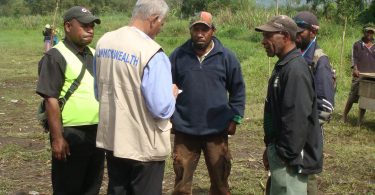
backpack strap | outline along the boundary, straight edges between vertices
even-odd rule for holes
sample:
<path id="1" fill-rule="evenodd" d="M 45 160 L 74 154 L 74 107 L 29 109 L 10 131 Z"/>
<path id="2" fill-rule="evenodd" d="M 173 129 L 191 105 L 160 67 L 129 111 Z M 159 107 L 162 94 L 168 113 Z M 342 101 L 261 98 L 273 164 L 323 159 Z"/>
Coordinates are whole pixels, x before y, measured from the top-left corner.
<path id="1" fill-rule="evenodd" d="M 316 70 L 317 63 L 320 58 L 324 56 L 327 56 L 323 51 L 321 48 L 319 48 L 315 50 L 313 58 L 313 62 L 310 66 L 313 72 L 317 71 Z"/>
<path id="2" fill-rule="evenodd" d="M 78 88 L 83 78 L 86 71 L 86 67 L 85 64 L 82 64 L 82 67 L 79 75 L 73 82 L 64 96 L 65 97 L 60 98 L 59 100 L 60 110 L 63 110 L 63 108 L 65 104 L 70 97 Z"/>

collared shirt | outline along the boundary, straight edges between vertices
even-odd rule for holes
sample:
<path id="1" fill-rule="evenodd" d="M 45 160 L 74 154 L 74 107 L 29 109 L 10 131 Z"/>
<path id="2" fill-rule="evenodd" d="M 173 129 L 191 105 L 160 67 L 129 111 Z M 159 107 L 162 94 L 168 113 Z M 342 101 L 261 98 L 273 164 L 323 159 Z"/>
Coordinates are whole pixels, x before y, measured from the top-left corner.
<path id="1" fill-rule="evenodd" d="M 166 119 L 171 117 L 175 109 L 175 100 L 173 96 L 170 96 L 172 88 L 170 87 L 172 83 L 171 66 L 169 59 L 163 51 L 160 51 L 154 55 L 146 66 L 143 73 L 142 82 L 141 86 L 142 94 L 144 98 L 148 109 L 153 116 L 157 118 Z M 173 102 L 173 104 L 170 103 Z"/>
<path id="2" fill-rule="evenodd" d="M 203 61 L 213 49 L 215 45 L 214 43 L 215 42 L 211 40 L 212 45 L 211 46 L 210 50 L 206 53 L 200 57 L 197 55 L 197 57 L 200 63 L 204 62 Z"/>
<path id="3" fill-rule="evenodd" d="M 52 48 L 43 56 L 39 63 L 38 71 L 39 77 L 36 92 L 40 95 L 44 97 L 53 97 L 58 99 L 65 80 L 66 61 L 60 52 L 56 49 Z M 70 41 L 65 38 L 63 41 L 67 48 L 77 56 L 82 62 L 86 67 L 89 73 L 93 76 L 93 55 L 88 47 L 84 48 L 83 52 L 80 52 L 76 46 Z"/>
<path id="4" fill-rule="evenodd" d="M 146 103 L 147 108 L 153 117 L 161 119 L 167 119 L 171 117 L 175 109 L 175 100 L 173 96 L 169 96 L 172 94 L 172 82 L 171 65 L 169 59 L 164 52 L 160 50 L 152 57 L 144 69 L 142 80 L 141 87 L 142 94 Z M 147 38 L 151 38 L 143 32 L 135 27 L 130 27 L 139 33 L 143 36 Z M 96 80 L 95 83 L 95 96 L 98 96 L 97 90 Z M 94 63 L 94 73 L 96 76 L 96 66 Z M 95 80 L 97 79 L 95 76 Z"/>
<path id="5" fill-rule="evenodd" d="M 366 47 L 365 42 L 364 44 L 363 40 L 360 40 L 355 43 L 354 44 L 352 50 L 352 67 L 357 65 L 357 69 L 361 72 L 375 72 L 375 44 L 374 46 L 373 44 L 371 48 Z"/>

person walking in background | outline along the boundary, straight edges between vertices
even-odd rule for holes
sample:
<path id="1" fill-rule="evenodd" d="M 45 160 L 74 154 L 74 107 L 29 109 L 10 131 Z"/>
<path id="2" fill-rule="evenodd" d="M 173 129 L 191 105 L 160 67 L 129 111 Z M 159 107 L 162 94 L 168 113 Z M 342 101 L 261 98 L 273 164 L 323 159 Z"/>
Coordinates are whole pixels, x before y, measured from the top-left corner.
<path id="1" fill-rule="evenodd" d="M 52 180 L 53 194 L 58 195 L 76 195 L 81 194 L 94 195 L 98 194 L 101 186 L 104 170 L 104 151 L 95 147 L 95 141 L 97 129 L 99 106 L 95 98 L 93 84 L 94 80 L 93 75 L 93 59 L 94 49 L 88 46 L 93 41 L 95 23 L 100 24 L 100 19 L 91 14 L 91 12 L 85 8 L 80 6 L 74 6 L 66 11 L 63 17 L 64 21 L 65 39 L 51 49 L 47 51 L 39 63 L 39 77 L 36 92 L 44 98 L 48 120 L 51 146 L 52 152 Z"/>
<path id="2" fill-rule="evenodd" d="M 364 36 L 358 41 L 354 43 L 352 50 L 352 67 L 351 65 L 352 73 L 352 83 L 348 99 L 344 110 L 343 117 L 344 122 L 347 122 L 348 117 L 347 116 L 352 107 L 353 103 L 358 103 L 359 97 L 359 79 L 360 81 L 359 74 L 362 73 L 375 73 L 375 51 L 374 38 L 373 38 L 375 30 L 375 26 L 371 25 L 364 26 L 362 31 Z M 359 108 L 359 113 L 358 126 L 362 122 L 364 115 L 366 111 L 365 109 Z"/>
<path id="3" fill-rule="evenodd" d="M 133 10 L 130 24 L 103 35 L 97 43 L 96 51 L 96 80 L 100 110 L 100 118 L 97 139 L 97 146 L 106 150 L 106 155 L 109 181 L 108 188 L 108 195 L 130 194 L 135 195 L 161 195 L 165 164 L 165 160 L 171 151 L 170 136 L 171 125 L 169 119 L 175 109 L 175 98 L 179 90 L 172 84 L 171 65 L 168 58 L 160 46 L 154 39 L 165 22 L 169 8 L 164 0 L 138 0 Z"/>
<path id="4" fill-rule="evenodd" d="M 181 91 L 177 99 L 176 106 L 176 110 L 171 119 L 174 133 L 173 164 L 175 175 L 175 186 L 173 194 L 192 194 L 192 183 L 193 175 L 199 160 L 202 149 L 211 182 L 210 194 L 221 195 L 225 195 L 230 194 L 228 180 L 231 168 L 231 156 L 228 145 L 228 135 L 234 135 L 236 131 L 236 126 L 240 124 L 244 113 L 245 103 L 245 84 L 242 76 L 240 63 L 236 57 L 231 51 L 224 47 L 220 41 L 213 35 L 216 29 L 213 23 L 212 16 L 209 12 L 202 11 L 193 19 L 190 25 L 190 32 L 191 38 L 181 46 L 174 50 L 170 57 L 172 67 L 173 81 Z"/>
<path id="5" fill-rule="evenodd" d="M 266 23 L 254 29 L 263 33 L 263 38 L 262 43 L 269 57 L 278 56 L 278 60 L 270 77 L 264 111 L 264 126 L 266 150 L 264 151 L 263 160 L 266 170 L 270 170 L 271 176 L 271 182 L 270 195 L 292 195 L 296 194 L 300 195 L 307 194 L 307 175 L 321 172 L 323 139 L 318 120 L 316 94 L 315 96 L 313 76 L 306 62 L 297 48 L 295 43 L 296 37 L 296 33 L 300 30 L 292 19 L 284 15 L 280 15 L 272 18 Z"/>
<path id="6" fill-rule="evenodd" d="M 51 25 L 46 23 L 45 28 L 42 32 L 42 33 L 44 37 L 43 42 L 44 40 L 44 52 L 47 52 L 50 48 L 51 50 L 52 44 L 51 40 L 52 36 L 52 30 L 53 32 Z"/>
<path id="7" fill-rule="evenodd" d="M 319 121 L 323 132 L 323 125 L 330 120 L 332 113 L 334 109 L 334 101 L 335 89 L 334 84 L 335 80 L 335 76 L 331 66 L 327 55 L 323 53 L 323 51 L 317 43 L 317 36 L 319 28 L 318 20 L 316 16 L 310 12 L 306 11 L 299 12 L 293 19 L 296 23 L 298 27 L 302 29 L 301 31 L 297 33 L 296 42 L 297 48 L 301 49 L 302 55 L 306 61 L 313 73 L 314 82 L 315 86 L 315 91 L 317 95 L 317 104 Z M 317 179 L 315 174 L 308 175 L 307 191 L 308 195 L 318 195 L 318 190 Z"/>
<path id="8" fill-rule="evenodd" d="M 55 27 L 49 24 L 47 24 L 46 23 L 45 28 L 42 32 L 42 33 L 44 37 L 44 52 L 46 52 L 59 42 L 56 31 L 57 30 L 53 28 Z"/>

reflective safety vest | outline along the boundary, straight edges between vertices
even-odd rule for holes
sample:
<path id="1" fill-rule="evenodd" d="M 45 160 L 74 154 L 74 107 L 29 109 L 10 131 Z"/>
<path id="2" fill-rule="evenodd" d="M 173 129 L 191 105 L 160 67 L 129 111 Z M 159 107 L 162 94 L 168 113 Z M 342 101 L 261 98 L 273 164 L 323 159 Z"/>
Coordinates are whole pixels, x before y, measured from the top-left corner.
<path id="1" fill-rule="evenodd" d="M 63 126 L 77 126 L 97 124 L 99 119 L 98 115 L 99 109 L 99 102 L 95 99 L 94 90 L 94 78 L 87 69 L 81 81 L 79 86 L 70 97 L 65 104 L 62 111 L 62 120 Z M 60 98 L 64 97 L 64 96 L 74 81 L 80 75 L 81 69 L 84 65 L 81 61 L 72 51 L 68 49 L 62 41 L 54 46 L 62 55 L 66 61 L 65 79 L 64 84 L 60 93 Z M 89 47 L 92 54 L 95 54 L 95 50 Z"/>

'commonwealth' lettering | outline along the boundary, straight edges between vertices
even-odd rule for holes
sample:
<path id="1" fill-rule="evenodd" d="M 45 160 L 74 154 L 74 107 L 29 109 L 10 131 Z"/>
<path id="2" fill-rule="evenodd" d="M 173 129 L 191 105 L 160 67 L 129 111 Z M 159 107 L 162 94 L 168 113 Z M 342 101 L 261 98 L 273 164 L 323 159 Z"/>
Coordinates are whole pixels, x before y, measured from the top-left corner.
<path id="1" fill-rule="evenodd" d="M 138 56 L 132 55 L 131 55 L 125 52 L 112 49 L 103 48 L 98 50 L 97 49 L 96 56 L 98 58 L 110 58 L 114 60 L 121 61 L 130 64 L 134 66 L 137 66 L 139 62 L 139 58 L 136 57 Z"/>

